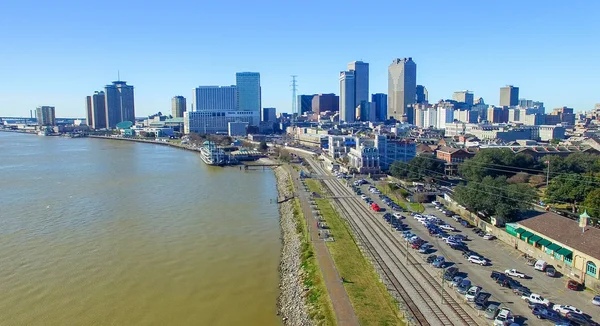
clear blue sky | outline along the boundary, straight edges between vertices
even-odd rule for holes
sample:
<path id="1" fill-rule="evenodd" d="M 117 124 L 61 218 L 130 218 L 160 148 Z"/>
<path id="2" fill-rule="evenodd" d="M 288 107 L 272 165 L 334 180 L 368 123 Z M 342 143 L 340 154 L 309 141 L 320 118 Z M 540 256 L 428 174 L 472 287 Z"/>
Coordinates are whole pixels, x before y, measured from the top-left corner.
<path id="1" fill-rule="evenodd" d="M 299 94 L 339 92 L 338 74 L 351 60 L 362 60 L 370 63 L 370 93 L 387 92 L 387 67 L 394 57 L 413 57 L 417 65 L 417 81 L 428 88 L 430 102 L 451 97 L 453 91 L 469 89 L 490 104 L 499 104 L 499 87 L 510 84 L 520 87 L 520 97 L 544 101 L 548 109 L 565 105 L 580 110 L 587 110 L 600 100 L 600 39 L 598 23 L 599 1 L 518 1 L 514 0 L 494 1 L 278 1 L 274 0 L 182 1 L 49 1 L 7 0 L 0 3 L 0 116 L 26 115 L 38 105 L 54 105 L 60 117 L 85 115 L 85 97 L 117 78 L 118 69 L 122 79 L 135 86 L 136 116 L 142 116 L 160 111 L 170 113 L 170 98 L 175 95 L 183 95 L 191 102 L 192 89 L 199 85 L 233 85 L 236 71 L 256 71 L 261 72 L 263 107 L 274 106 L 280 111 L 291 111 L 290 74 L 298 75 Z"/>

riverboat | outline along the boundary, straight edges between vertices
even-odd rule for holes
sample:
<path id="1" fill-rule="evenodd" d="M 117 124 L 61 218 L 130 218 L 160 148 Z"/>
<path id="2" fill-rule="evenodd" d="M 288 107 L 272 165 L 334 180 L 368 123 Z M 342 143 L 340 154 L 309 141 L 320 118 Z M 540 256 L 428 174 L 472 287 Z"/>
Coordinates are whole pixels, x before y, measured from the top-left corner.
<path id="1" fill-rule="evenodd" d="M 209 165 L 224 166 L 226 163 L 226 157 L 225 153 L 222 149 L 218 148 L 214 142 L 205 141 L 200 149 L 200 157 L 205 163 Z"/>

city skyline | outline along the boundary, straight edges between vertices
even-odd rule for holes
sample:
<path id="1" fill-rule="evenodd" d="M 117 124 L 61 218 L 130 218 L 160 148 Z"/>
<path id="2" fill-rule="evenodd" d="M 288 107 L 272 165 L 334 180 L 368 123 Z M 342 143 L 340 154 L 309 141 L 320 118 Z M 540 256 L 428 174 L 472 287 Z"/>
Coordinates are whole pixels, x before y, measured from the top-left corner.
<path id="1" fill-rule="evenodd" d="M 39 105 L 54 105 L 59 116 L 84 117 L 85 105 L 81 99 L 106 80 L 115 80 L 119 69 L 123 78 L 136 85 L 136 113 L 140 116 L 169 111 L 172 94 L 190 97 L 189 90 L 196 85 L 231 85 L 231 73 L 238 71 L 257 71 L 261 73 L 263 107 L 277 107 L 280 112 L 291 112 L 290 74 L 298 74 L 298 94 L 339 93 L 339 66 L 357 59 L 370 63 L 370 94 L 387 93 L 387 66 L 394 57 L 412 57 L 419 63 L 418 84 L 427 86 L 430 102 L 450 98 L 454 91 L 469 89 L 490 104 L 498 105 L 498 88 L 508 84 L 518 85 L 522 97 L 543 101 L 548 108 L 567 106 L 579 111 L 591 110 L 598 101 L 596 77 L 600 71 L 593 58 L 600 45 L 590 41 L 594 36 L 594 13 L 600 9 L 600 3 L 548 6 L 541 6 L 542 2 L 469 3 L 470 10 L 444 2 L 434 4 L 381 2 L 373 5 L 372 10 L 378 12 L 378 19 L 370 24 L 344 26 L 343 30 L 329 19 L 345 6 L 342 2 L 334 1 L 319 5 L 319 12 L 312 12 L 310 3 L 292 5 L 295 10 L 283 9 L 290 4 L 244 3 L 224 4 L 172 3 L 168 6 L 147 5 L 142 11 L 136 3 L 119 4 L 119 10 L 111 10 L 109 5 L 98 8 L 88 3 L 70 4 L 39 4 L 32 8 L 23 3 L 0 4 L 1 32 L 6 46 L 0 57 L 2 76 L 0 83 L 0 116 L 26 116 Z M 438 22 L 448 17 L 455 17 L 451 25 L 428 24 L 421 27 L 420 36 L 402 36 L 402 42 L 390 42 L 397 37 L 396 31 L 413 27 L 422 22 L 422 15 L 407 15 L 396 28 L 390 29 L 389 24 L 398 10 L 426 14 L 429 21 Z M 119 21 L 123 29 L 132 31 L 105 39 L 90 36 L 103 34 L 106 22 L 90 23 L 79 14 L 92 11 Z M 188 11 L 210 12 L 211 16 L 201 21 L 180 19 L 178 10 L 183 6 Z M 339 51 L 338 42 L 355 43 L 357 38 L 368 39 L 370 46 Z M 446 41 L 457 35 L 465 35 L 474 46 L 463 52 L 464 43 Z M 536 12 L 526 24 L 513 12 L 518 7 L 521 12 Z M 122 54 L 118 60 L 107 60 L 111 46 L 118 46 Z M 14 29 L 25 12 L 32 23 L 25 28 Z M 186 44 L 186 52 L 166 51 L 173 43 Z M 255 18 L 256 24 L 247 29 L 242 18 L 250 14 Z M 518 51 L 518 47 L 528 46 L 533 40 L 538 44 L 533 51 Z M 313 53 L 305 49 L 308 43 L 320 50 Z M 54 17 L 53 24 L 41 24 L 49 16 Z M 310 15 L 316 23 L 298 19 Z M 48 49 L 43 55 L 38 55 L 40 47 Z M 550 22 L 569 20 L 567 25 Z M 503 20 L 502 26 L 489 22 Z M 206 28 L 208 33 L 196 33 Z"/>

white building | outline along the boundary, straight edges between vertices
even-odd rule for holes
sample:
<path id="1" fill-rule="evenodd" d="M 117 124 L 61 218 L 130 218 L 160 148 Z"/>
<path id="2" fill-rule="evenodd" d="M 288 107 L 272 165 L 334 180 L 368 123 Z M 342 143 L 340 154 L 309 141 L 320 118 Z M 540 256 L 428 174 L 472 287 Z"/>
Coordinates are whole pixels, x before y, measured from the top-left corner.
<path id="1" fill-rule="evenodd" d="M 363 174 L 370 173 L 379 173 L 380 169 L 379 152 L 377 148 L 369 146 L 357 144 L 357 148 L 351 148 L 349 154 L 349 158 L 350 166 L 356 169 L 359 173 Z M 357 141 L 358 144 L 358 138 Z"/>
<path id="2" fill-rule="evenodd" d="M 423 123 L 425 129 L 430 127 L 437 128 L 438 122 L 438 112 L 437 108 L 433 107 L 429 107 L 425 110 L 424 115 Z"/>
<path id="3" fill-rule="evenodd" d="M 339 108 L 339 119 L 340 123 L 344 122 L 351 123 L 355 121 L 355 113 L 356 109 L 355 100 L 355 78 L 354 71 L 345 71 L 340 73 L 340 79 L 339 77 L 340 85 Z"/>
<path id="4" fill-rule="evenodd" d="M 349 153 L 351 147 L 354 147 L 356 144 L 355 138 L 352 136 L 336 136 L 330 135 L 328 138 L 328 153 L 331 158 L 336 159 L 346 155 Z"/>
<path id="5" fill-rule="evenodd" d="M 260 117 L 259 111 L 195 111 L 193 112 L 184 112 L 184 133 L 187 134 L 194 132 L 203 134 L 228 133 L 228 122 L 246 122 L 251 125 L 259 125 Z"/>
<path id="6" fill-rule="evenodd" d="M 454 120 L 454 108 L 452 107 L 438 107 L 437 127 L 435 128 L 440 129 L 445 129 L 447 123 L 452 123 Z"/>

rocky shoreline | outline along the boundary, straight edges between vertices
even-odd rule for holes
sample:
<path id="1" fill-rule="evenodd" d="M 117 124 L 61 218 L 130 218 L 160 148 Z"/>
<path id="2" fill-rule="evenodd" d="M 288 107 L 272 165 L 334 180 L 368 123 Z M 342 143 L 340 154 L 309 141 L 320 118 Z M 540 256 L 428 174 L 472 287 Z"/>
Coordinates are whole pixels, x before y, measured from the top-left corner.
<path id="1" fill-rule="evenodd" d="M 280 278 L 279 286 L 280 292 L 277 302 L 277 310 L 282 319 L 284 325 L 296 326 L 313 325 L 308 315 L 307 311 L 303 281 L 303 272 L 301 266 L 301 244 L 300 235 L 297 233 L 296 222 L 293 211 L 293 201 L 287 201 L 279 204 L 281 233 L 282 243 L 282 250 L 279 268 Z M 279 197 L 281 199 L 290 197 L 292 194 L 289 188 L 291 181 L 289 173 L 282 166 L 274 169 Z"/>

